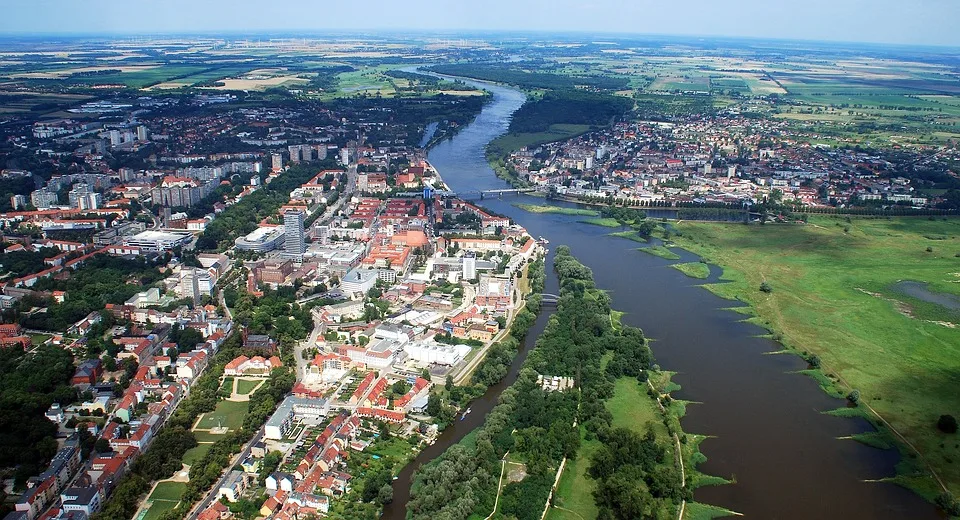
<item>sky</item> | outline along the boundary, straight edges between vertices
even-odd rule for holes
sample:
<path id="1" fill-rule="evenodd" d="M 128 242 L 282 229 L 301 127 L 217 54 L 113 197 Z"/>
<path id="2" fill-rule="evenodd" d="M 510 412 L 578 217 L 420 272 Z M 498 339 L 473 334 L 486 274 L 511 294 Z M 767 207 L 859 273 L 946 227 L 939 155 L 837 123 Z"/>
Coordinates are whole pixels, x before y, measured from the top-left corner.
<path id="1" fill-rule="evenodd" d="M 341 30 L 452 31 L 462 30 L 583 32 L 766 38 L 831 41 L 960 46 L 960 31 L 955 30 L 960 17 L 960 1 L 952 0 L 332 0 L 3 0 L 0 34 L 113 33 L 130 34 L 305 31 Z"/>

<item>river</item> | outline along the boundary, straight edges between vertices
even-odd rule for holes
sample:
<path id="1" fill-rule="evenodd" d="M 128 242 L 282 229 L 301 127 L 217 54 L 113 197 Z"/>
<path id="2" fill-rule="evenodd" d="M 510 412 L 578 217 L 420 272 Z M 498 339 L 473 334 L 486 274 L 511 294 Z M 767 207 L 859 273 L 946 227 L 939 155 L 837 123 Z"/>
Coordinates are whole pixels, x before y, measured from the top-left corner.
<path id="1" fill-rule="evenodd" d="M 864 482 L 892 476 L 900 455 L 894 450 L 879 450 L 841 437 L 873 428 L 866 421 L 834 417 L 820 412 L 844 406 L 846 402 L 826 396 L 812 379 L 794 372 L 807 367 L 800 358 L 790 355 L 764 355 L 781 349 L 778 343 L 759 337 L 766 331 L 740 321 L 744 316 L 728 309 L 736 305 L 697 286 L 703 281 L 691 279 L 668 266 L 674 262 L 637 251 L 635 242 L 608 236 L 610 229 L 579 223 L 576 216 L 527 213 L 512 206 L 518 202 L 543 203 L 542 199 L 514 196 L 481 201 L 484 206 L 514 219 L 534 236 L 547 237 L 552 247 L 567 244 L 580 261 L 593 269 L 597 286 L 610 291 L 613 308 L 625 312 L 624 323 L 642 328 L 650 339 L 657 361 L 664 369 L 678 372 L 674 379 L 683 388 L 672 395 L 692 402 L 682 423 L 685 432 L 711 435 L 700 447 L 709 460 L 698 467 L 706 473 L 736 480 L 735 484 L 696 489 L 695 500 L 728 508 L 756 519 L 910 519 L 942 518 L 936 508 L 911 491 L 889 483 Z M 485 161 L 484 145 L 507 129 L 512 113 L 524 102 L 524 94 L 511 88 L 482 82 L 467 81 L 492 92 L 493 99 L 465 130 L 433 147 L 427 157 L 454 191 L 497 189 L 505 186 Z M 546 309 L 536 322 L 505 380 L 472 404 L 473 413 L 447 430 L 402 471 L 394 484 L 394 502 L 385 509 L 384 519 L 403 519 L 413 472 L 479 425 L 503 389 L 514 381 L 519 367 L 549 317 Z M 548 257 L 546 292 L 557 293 L 557 282 Z M 682 262 L 699 260 L 692 254 L 678 250 Z M 720 270 L 712 265 L 710 281 L 716 281 Z"/>

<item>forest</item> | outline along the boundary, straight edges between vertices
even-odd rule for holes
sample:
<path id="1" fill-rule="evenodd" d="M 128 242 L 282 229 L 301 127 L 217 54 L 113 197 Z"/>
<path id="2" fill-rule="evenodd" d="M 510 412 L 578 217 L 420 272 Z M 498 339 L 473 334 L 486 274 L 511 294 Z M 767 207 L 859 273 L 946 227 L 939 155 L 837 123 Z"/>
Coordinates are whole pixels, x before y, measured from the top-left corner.
<path id="1" fill-rule="evenodd" d="M 612 120 L 623 116 L 633 108 L 633 101 L 629 98 L 607 94 L 570 89 L 547 91 L 539 100 L 529 100 L 514 113 L 509 128 L 510 133 L 529 133 L 546 132 L 553 124 L 570 124 L 600 126 L 609 124 Z"/>
<path id="2" fill-rule="evenodd" d="M 613 328 L 608 296 L 594 287 L 592 271 L 578 262 L 563 245 L 557 251 L 554 267 L 562 287 L 557 309 L 527 360 L 516 382 L 507 389 L 475 436 L 470 436 L 418 471 L 412 488 L 408 511 L 412 519 L 486 517 L 493 511 L 502 458 L 509 452 L 511 460 L 523 460 L 528 475 L 522 480 L 504 485 L 498 512 L 507 517 L 535 520 L 541 518 L 558 466 L 563 459 L 577 457 L 581 441 L 580 424 L 587 440 L 599 440 L 602 446 L 591 460 L 590 475 L 598 481 L 595 498 L 601 519 L 671 518 L 677 502 L 689 493 L 669 470 L 661 478 L 653 468 L 670 463 L 666 448 L 654 436 L 611 427 L 612 415 L 603 402 L 613 394 L 614 381 L 621 377 L 633 377 L 645 382 L 653 358 L 641 330 L 625 326 Z M 577 388 L 562 392 L 545 391 L 537 382 L 537 374 L 574 377 Z"/>

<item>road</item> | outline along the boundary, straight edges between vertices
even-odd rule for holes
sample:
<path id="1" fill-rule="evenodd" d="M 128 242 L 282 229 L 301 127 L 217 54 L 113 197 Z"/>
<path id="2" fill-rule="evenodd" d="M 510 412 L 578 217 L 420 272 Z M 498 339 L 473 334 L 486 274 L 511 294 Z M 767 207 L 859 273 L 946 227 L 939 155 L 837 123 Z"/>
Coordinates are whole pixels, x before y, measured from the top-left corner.
<path id="1" fill-rule="evenodd" d="M 188 514 L 188 518 L 194 520 L 216 499 L 218 492 L 235 465 L 249 456 L 252 445 L 258 442 L 263 438 L 265 428 L 261 427 L 251 440 L 246 444 L 241 452 L 232 459 L 230 463 L 224 471 L 221 477 L 209 491 L 205 498 Z"/>

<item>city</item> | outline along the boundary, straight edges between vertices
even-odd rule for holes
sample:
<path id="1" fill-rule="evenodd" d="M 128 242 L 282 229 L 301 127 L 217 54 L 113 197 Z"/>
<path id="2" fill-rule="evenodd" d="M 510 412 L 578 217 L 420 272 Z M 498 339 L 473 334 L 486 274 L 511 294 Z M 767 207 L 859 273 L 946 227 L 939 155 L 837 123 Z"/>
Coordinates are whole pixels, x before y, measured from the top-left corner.
<path id="1" fill-rule="evenodd" d="M 960 63 L 941 17 L 919 9 L 930 30 L 899 29 L 890 17 L 907 9 L 882 0 L 887 9 L 844 26 L 801 9 L 764 11 L 748 0 L 721 13 L 700 0 L 689 15 L 606 2 L 595 10 L 560 2 L 548 11 L 520 1 L 502 21 L 481 8 L 441 6 L 426 0 L 404 11 L 376 1 L 367 20 L 340 3 L 319 9 L 306 3 L 130 6 L 130 19 L 117 26 L 115 0 L 96 0 L 90 11 L 58 0 L 48 19 L 29 6 L 14 6 L 0 30 L 0 517 L 9 520 L 597 519 L 806 518 L 952 518 L 960 515 L 956 383 L 960 382 L 960 227 Z M 797 16 L 796 28 L 773 21 Z"/>

